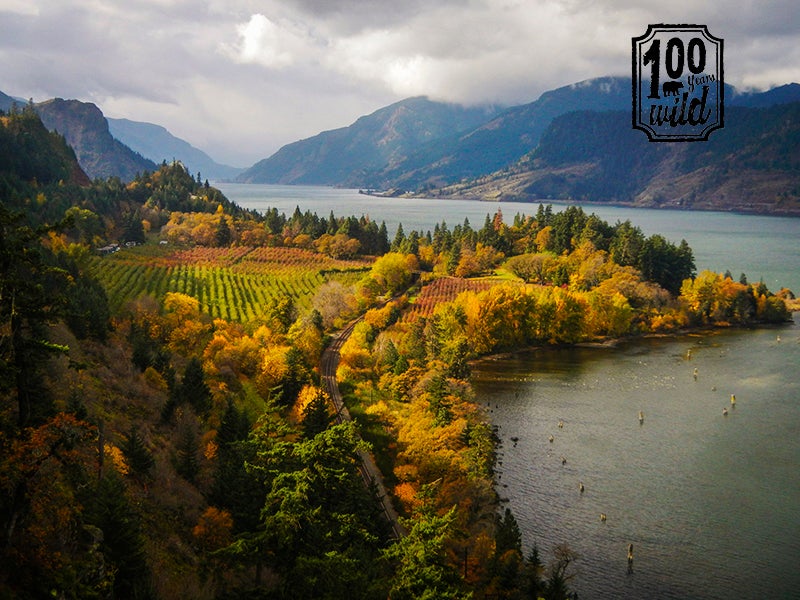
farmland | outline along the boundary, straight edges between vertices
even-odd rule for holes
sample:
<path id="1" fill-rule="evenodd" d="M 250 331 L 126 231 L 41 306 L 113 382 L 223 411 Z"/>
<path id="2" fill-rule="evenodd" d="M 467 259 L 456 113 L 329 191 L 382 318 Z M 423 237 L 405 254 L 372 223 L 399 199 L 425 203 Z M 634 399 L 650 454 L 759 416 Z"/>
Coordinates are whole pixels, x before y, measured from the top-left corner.
<path id="1" fill-rule="evenodd" d="M 160 300 L 167 292 L 176 292 L 192 296 L 200 302 L 201 309 L 212 317 L 241 322 L 247 322 L 262 317 L 264 308 L 272 298 L 291 298 L 299 309 L 309 308 L 314 295 L 323 283 L 333 280 L 349 285 L 359 280 L 372 262 L 368 260 L 339 260 L 301 248 L 239 246 L 227 248 L 193 247 L 179 249 L 148 244 L 122 250 L 109 256 L 92 258 L 91 271 L 100 281 L 106 290 L 112 311 L 118 311 L 128 301 L 144 296 L 151 296 Z"/>
<path id="2" fill-rule="evenodd" d="M 449 276 L 436 279 L 422 289 L 419 295 L 402 317 L 402 322 L 412 322 L 418 319 L 432 315 L 437 305 L 455 300 L 458 295 L 466 291 L 478 292 L 487 290 L 500 281 L 488 278 L 478 279 L 469 279 Z"/>

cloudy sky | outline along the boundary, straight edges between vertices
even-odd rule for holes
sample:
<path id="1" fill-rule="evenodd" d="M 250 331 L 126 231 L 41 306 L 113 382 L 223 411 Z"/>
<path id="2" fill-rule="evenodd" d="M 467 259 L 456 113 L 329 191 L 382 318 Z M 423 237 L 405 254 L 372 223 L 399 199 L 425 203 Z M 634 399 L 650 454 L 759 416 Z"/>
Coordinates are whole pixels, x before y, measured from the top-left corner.
<path id="1" fill-rule="evenodd" d="M 712 3 L 689 0 L 375 0 L 0 0 L 0 90 L 10 95 L 39 101 L 54 97 L 73 98 L 96 103 L 107 116 L 159 123 L 221 162 L 244 167 L 270 155 L 284 144 L 352 123 L 358 117 L 406 97 L 420 95 L 453 102 L 514 104 L 530 102 L 549 89 L 600 75 L 630 75 L 631 37 L 641 35 L 649 23 L 700 23 L 725 41 L 725 78 L 736 87 L 764 89 L 800 79 L 800 8 L 796 0 L 718 0 Z"/>

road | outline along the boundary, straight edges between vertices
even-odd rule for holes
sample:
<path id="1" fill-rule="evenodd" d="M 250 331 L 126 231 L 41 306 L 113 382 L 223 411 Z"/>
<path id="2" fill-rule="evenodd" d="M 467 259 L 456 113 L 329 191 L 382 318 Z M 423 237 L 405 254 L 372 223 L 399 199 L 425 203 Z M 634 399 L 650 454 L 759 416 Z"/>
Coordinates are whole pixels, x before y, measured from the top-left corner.
<path id="1" fill-rule="evenodd" d="M 322 382 L 334 405 L 337 423 L 353 420 L 343 401 L 336 377 L 336 372 L 340 357 L 339 353 L 342 346 L 352 333 L 355 326 L 361 319 L 356 319 L 336 335 L 333 341 L 324 352 L 321 359 L 320 367 Z M 399 518 L 385 487 L 383 477 L 371 454 L 360 450 L 359 455 L 361 463 L 358 467 L 367 489 L 373 488 L 387 520 L 391 526 L 395 538 L 399 539 L 407 534 L 405 527 L 399 522 Z"/>

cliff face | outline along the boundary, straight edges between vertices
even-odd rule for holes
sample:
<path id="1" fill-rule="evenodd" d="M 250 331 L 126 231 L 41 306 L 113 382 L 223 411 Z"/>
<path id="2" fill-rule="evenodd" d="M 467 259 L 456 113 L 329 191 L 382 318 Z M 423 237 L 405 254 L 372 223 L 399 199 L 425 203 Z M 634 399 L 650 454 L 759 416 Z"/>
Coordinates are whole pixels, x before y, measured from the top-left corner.
<path id="1" fill-rule="evenodd" d="M 57 98 L 33 105 L 47 129 L 61 133 L 75 151 L 79 164 L 90 178 L 106 178 L 115 176 L 125 181 L 131 180 L 138 172 L 153 171 L 157 168 L 153 162 L 134 152 L 111 135 L 107 121 L 98 107 L 91 103 Z"/>

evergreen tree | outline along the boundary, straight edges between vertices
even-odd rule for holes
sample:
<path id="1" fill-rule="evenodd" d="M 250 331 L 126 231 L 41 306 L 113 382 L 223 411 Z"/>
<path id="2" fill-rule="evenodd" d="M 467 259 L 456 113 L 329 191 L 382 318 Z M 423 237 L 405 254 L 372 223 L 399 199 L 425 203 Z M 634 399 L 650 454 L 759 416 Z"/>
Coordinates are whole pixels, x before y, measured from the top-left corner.
<path id="1" fill-rule="evenodd" d="M 198 449 L 198 443 L 197 434 L 193 427 L 187 424 L 182 430 L 176 450 L 177 454 L 175 467 L 178 474 L 189 482 L 194 483 L 199 472 Z"/>
<path id="2" fill-rule="evenodd" d="M 402 224 L 401 222 L 398 226 L 395 237 L 390 247 L 391 252 L 396 252 L 400 251 L 400 249 L 406 237 L 404 233 Z"/>
<path id="3" fill-rule="evenodd" d="M 469 597 L 461 591 L 461 583 L 457 570 L 447 562 L 445 541 L 454 526 L 456 516 L 454 508 L 444 515 L 439 516 L 430 511 L 418 515 L 409 524 L 411 528 L 408 535 L 399 540 L 386 551 L 385 556 L 396 565 L 391 580 L 391 590 L 389 596 L 394 600 L 415 600 L 421 598 L 453 600 Z"/>
<path id="4" fill-rule="evenodd" d="M 123 217 L 123 228 L 122 241 L 127 242 L 132 242 L 142 244 L 145 242 L 145 234 L 141 216 L 139 210 L 129 212 L 129 213 Z"/>
<path id="5" fill-rule="evenodd" d="M 231 245 L 232 241 L 232 233 L 230 228 L 224 215 L 220 215 L 219 221 L 215 233 L 215 238 L 216 246 L 221 247 L 227 247 Z"/>
<path id="6" fill-rule="evenodd" d="M 0 320 L 7 329 L 6 335 L 0 336 L 0 393 L 11 398 L 16 397 L 18 426 L 23 427 L 39 424 L 52 413 L 51 394 L 45 389 L 41 371 L 49 357 L 56 353 L 65 352 L 66 348 L 47 341 L 47 326 L 63 315 L 65 300 L 63 290 L 68 287 L 64 271 L 51 266 L 53 262 L 39 243 L 39 239 L 47 230 L 35 230 L 24 223 L 23 216 L 10 213 L 4 203 L 0 203 Z"/>
<path id="7" fill-rule="evenodd" d="M 150 451 L 146 446 L 143 439 L 136 429 L 132 427 L 125 442 L 120 446 L 131 473 L 143 479 L 149 479 L 152 470 L 155 464 L 155 461 Z"/>
<path id="8" fill-rule="evenodd" d="M 297 348 L 293 347 L 287 351 L 286 355 L 287 371 L 280 383 L 281 391 L 280 402 L 287 406 L 291 405 L 296 401 L 299 394 L 304 385 L 308 383 L 309 379 L 309 375 L 308 371 L 303 363 L 303 357 L 301 352 Z"/>
<path id="9" fill-rule="evenodd" d="M 211 392 L 205 381 L 205 376 L 200 358 L 192 357 L 187 364 L 182 381 L 180 385 L 179 398 L 182 402 L 186 402 L 192 405 L 198 415 L 204 415 L 211 408 L 212 398 Z"/>
<path id="10" fill-rule="evenodd" d="M 326 394 L 320 389 L 313 399 L 305 408 L 303 412 L 302 426 L 303 436 L 306 440 L 314 437 L 319 433 L 327 429 L 332 421 L 332 416 L 329 412 L 328 401 Z"/>
<path id="11" fill-rule="evenodd" d="M 216 439 L 217 449 L 209 501 L 212 505 L 228 510 L 234 519 L 234 532 L 251 531 L 257 528 L 260 511 L 265 493 L 264 482 L 256 475 L 248 472 L 246 465 L 254 460 L 251 446 L 245 442 L 250 429 L 250 424 L 246 414 L 229 401 L 218 430 Z"/>
<path id="12" fill-rule="evenodd" d="M 113 597 L 123 599 L 145 599 L 154 598 L 151 582 L 151 572 L 148 565 L 140 519 L 133 509 L 125 491 L 125 486 L 121 479 L 113 473 L 102 478 L 83 501 L 85 507 L 84 516 L 87 522 L 101 530 L 103 534 L 101 548 L 106 558 L 106 568 L 114 570 Z"/>
<path id="13" fill-rule="evenodd" d="M 540 598 L 544 591 L 544 582 L 543 578 L 545 569 L 540 557 L 538 547 L 535 543 L 529 555 L 526 560 L 523 573 L 523 579 L 522 590 L 526 598 Z"/>
<path id="14" fill-rule="evenodd" d="M 389 252 L 390 248 L 390 244 L 388 238 L 388 232 L 385 221 L 382 220 L 378 235 L 378 244 L 375 250 L 376 255 L 380 256 Z"/>

